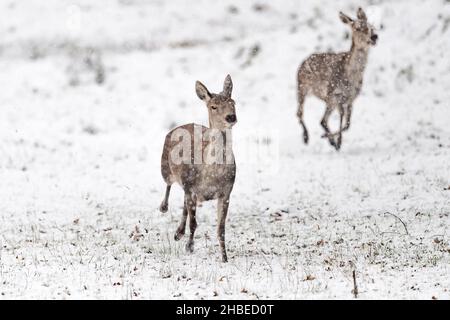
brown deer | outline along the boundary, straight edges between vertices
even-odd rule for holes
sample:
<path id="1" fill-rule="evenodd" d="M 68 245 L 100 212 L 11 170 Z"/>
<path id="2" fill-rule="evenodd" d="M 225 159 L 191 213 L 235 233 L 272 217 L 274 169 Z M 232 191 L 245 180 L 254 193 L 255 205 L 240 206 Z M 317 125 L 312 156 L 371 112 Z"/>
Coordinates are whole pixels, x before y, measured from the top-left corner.
<path id="1" fill-rule="evenodd" d="M 231 146 L 231 128 L 237 121 L 235 109 L 235 103 L 231 96 L 233 83 L 229 74 L 225 79 L 222 92 L 218 94 L 210 93 L 206 87 L 197 80 L 196 85 L 196 92 L 198 97 L 206 103 L 209 116 L 209 128 L 194 124 L 189 124 L 178 127 L 169 132 L 166 136 L 162 155 L 161 166 L 162 175 L 167 185 L 165 195 L 160 207 L 160 212 L 166 212 L 168 208 L 168 202 L 171 186 L 175 181 L 184 189 L 184 207 L 181 222 L 173 238 L 177 241 L 181 239 L 185 233 L 186 222 L 189 215 L 190 236 L 186 246 L 187 252 L 193 252 L 194 240 L 194 234 L 197 226 L 196 217 L 196 208 L 199 202 L 217 199 L 217 233 L 223 262 L 227 262 L 227 257 L 225 245 L 225 225 L 231 192 L 235 181 L 236 166 Z M 180 156 L 183 161 L 178 160 Z M 180 145 L 185 147 L 180 149 Z"/>
<path id="2" fill-rule="evenodd" d="M 301 65 L 298 71 L 298 109 L 297 114 L 300 123 L 303 128 L 303 135 L 305 144 L 308 144 L 308 132 L 303 120 L 303 112 L 305 97 L 311 93 L 326 103 L 326 110 L 321 122 L 321 124 L 325 131 L 324 137 L 328 138 L 331 145 L 339 151 L 342 141 L 342 132 L 349 129 L 353 102 L 358 95 L 362 86 L 364 69 L 366 65 L 370 46 L 375 45 L 378 37 L 375 33 L 373 27 L 368 23 L 366 15 L 360 7 L 357 12 L 357 21 L 340 12 L 340 19 L 351 27 L 352 31 L 352 45 L 349 52 L 337 53 L 322 53 L 314 54 L 307 58 Z M 334 108 L 338 110 L 340 117 L 339 130 L 335 133 L 330 133 L 328 125 L 328 120 Z M 337 135 L 337 141 L 334 140 Z"/>

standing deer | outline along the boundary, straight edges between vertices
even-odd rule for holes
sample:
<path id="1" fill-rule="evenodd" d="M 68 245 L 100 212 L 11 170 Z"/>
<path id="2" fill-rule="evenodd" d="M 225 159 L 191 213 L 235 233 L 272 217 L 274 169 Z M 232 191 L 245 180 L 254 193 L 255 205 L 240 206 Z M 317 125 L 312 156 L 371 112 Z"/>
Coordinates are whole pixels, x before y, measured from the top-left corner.
<path id="1" fill-rule="evenodd" d="M 235 180 L 236 167 L 231 146 L 231 128 L 237 121 L 235 110 L 235 103 L 231 96 L 233 83 L 229 74 L 225 79 L 222 92 L 218 94 L 210 93 L 206 87 L 200 82 L 196 82 L 196 94 L 207 106 L 209 117 L 209 128 L 191 123 L 175 128 L 166 135 L 162 156 L 161 165 L 162 175 L 167 185 L 165 195 L 160 207 L 160 212 L 166 212 L 168 208 L 168 200 L 172 183 L 176 182 L 184 189 L 184 204 L 181 222 L 173 238 L 177 241 L 181 239 L 185 232 L 187 217 L 189 217 L 190 236 L 186 246 L 187 252 L 193 252 L 194 234 L 197 226 L 196 217 L 196 207 L 199 202 L 217 199 L 217 233 L 223 262 L 227 262 L 227 257 L 225 245 L 225 226 L 230 196 Z M 187 147 L 182 150 L 184 162 L 176 161 L 179 156 L 180 136 L 187 138 Z M 202 138 L 198 144 L 198 136 L 216 136 L 206 141 Z M 217 161 L 209 161 L 206 157 L 214 153 Z M 207 155 L 202 160 L 202 154 Z M 221 161 L 226 156 L 226 161 Z"/>
<path id="2" fill-rule="evenodd" d="M 357 12 L 357 21 L 340 12 L 340 19 L 351 27 L 352 31 L 352 45 L 349 52 L 337 53 L 322 53 L 314 54 L 307 58 L 301 65 L 298 71 L 298 109 L 297 114 L 300 123 L 303 128 L 303 135 L 305 144 L 308 144 L 308 132 L 303 120 L 303 112 L 305 97 L 311 93 L 326 103 L 326 110 L 321 122 L 321 124 L 325 131 L 324 137 L 328 138 L 331 145 L 339 151 L 342 141 L 342 132 L 349 129 L 353 102 L 358 95 L 362 86 L 364 70 L 367 62 L 369 47 L 375 45 L 378 37 L 375 33 L 373 27 L 368 23 L 366 15 L 360 7 Z M 339 130 L 335 133 L 330 133 L 328 125 L 328 120 L 330 115 L 334 109 L 338 110 L 340 117 L 340 121 Z M 337 141 L 334 140 L 335 136 L 337 136 Z M 345 115 L 345 126 L 343 124 Z"/>

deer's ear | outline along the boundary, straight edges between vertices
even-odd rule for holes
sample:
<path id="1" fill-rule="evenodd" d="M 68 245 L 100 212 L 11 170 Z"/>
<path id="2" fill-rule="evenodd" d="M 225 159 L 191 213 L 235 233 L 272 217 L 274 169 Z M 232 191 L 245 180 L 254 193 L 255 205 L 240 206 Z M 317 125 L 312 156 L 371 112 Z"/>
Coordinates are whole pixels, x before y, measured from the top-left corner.
<path id="1" fill-rule="evenodd" d="M 353 20 L 349 17 L 343 13 L 341 12 L 340 11 L 339 15 L 342 22 L 346 24 L 352 24 L 353 22 Z"/>
<path id="2" fill-rule="evenodd" d="M 367 17 L 365 13 L 362 8 L 358 8 L 357 14 L 357 18 L 361 20 L 367 21 Z"/>
<path id="3" fill-rule="evenodd" d="M 227 75 L 224 81 L 223 89 L 222 94 L 230 98 L 232 98 L 231 97 L 233 86 L 232 80 L 230 75 Z"/>
<path id="4" fill-rule="evenodd" d="M 196 86 L 195 84 L 196 92 L 197 96 L 202 100 L 206 102 L 207 102 L 211 99 L 211 95 L 206 86 L 201 83 L 200 81 L 196 81 Z"/>

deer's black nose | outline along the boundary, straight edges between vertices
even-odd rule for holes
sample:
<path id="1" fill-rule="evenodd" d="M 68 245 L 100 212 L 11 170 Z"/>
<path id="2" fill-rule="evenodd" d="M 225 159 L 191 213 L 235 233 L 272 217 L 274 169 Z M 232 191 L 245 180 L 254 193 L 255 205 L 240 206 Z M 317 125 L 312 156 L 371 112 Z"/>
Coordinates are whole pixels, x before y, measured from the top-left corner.
<path id="1" fill-rule="evenodd" d="M 232 114 L 233 115 L 227 115 L 225 118 L 225 119 L 228 123 L 232 123 L 236 122 L 236 115 Z"/>
<path id="2" fill-rule="evenodd" d="M 373 34 L 371 37 L 371 40 L 374 42 L 376 42 L 378 38 L 377 34 Z"/>

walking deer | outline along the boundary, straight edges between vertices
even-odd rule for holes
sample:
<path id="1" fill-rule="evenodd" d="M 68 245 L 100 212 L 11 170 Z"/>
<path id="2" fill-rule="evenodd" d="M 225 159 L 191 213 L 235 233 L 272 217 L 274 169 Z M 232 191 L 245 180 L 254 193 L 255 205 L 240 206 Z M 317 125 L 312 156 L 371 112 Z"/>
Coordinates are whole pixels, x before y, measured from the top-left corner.
<path id="1" fill-rule="evenodd" d="M 161 165 L 162 176 L 167 185 L 165 195 L 160 207 L 160 212 L 166 212 L 168 208 L 168 200 L 172 184 L 176 182 L 184 189 L 184 204 L 181 222 L 173 238 L 177 241 L 181 239 L 185 233 L 186 222 L 189 215 L 190 236 L 186 246 L 187 252 L 193 252 L 194 244 L 194 234 L 197 226 L 196 217 L 196 208 L 199 202 L 217 199 L 217 233 L 223 262 L 227 262 L 227 257 L 225 245 L 225 225 L 231 192 L 235 181 L 236 167 L 231 146 L 231 129 L 237 121 L 235 109 L 235 103 L 231 96 L 233 86 L 231 77 L 228 75 L 225 79 L 222 92 L 218 94 L 210 93 L 206 87 L 200 82 L 196 82 L 196 94 L 207 106 L 209 117 L 209 128 L 191 123 L 175 128 L 166 135 L 162 156 Z"/>
<path id="2" fill-rule="evenodd" d="M 305 97 L 311 93 L 326 103 L 326 111 L 321 121 L 321 125 L 325 131 L 324 137 L 328 138 L 330 144 L 339 150 L 342 142 L 342 132 L 349 129 L 353 102 L 358 95 L 362 86 L 364 69 L 366 65 L 370 46 L 375 45 L 378 37 L 373 28 L 368 22 L 366 15 L 360 7 L 357 12 L 357 18 L 355 21 L 340 11 L 340 18 L 342 22 L 349 25 L 352 30 L 352 43 L 350 51 L 341 53 L 323 53 L 313 54 L 302 63 L 298 71 L 298 109 L 297 114 L 300 124 L 303 128 L 303 137 L 306 145 L 309 139 L 308 134 L 303 118 L 303 114 Z M 340 117 L 339 130 L 335 133 L 331 133 L 328 126 L 328 120 L 334 108 L 338 110 Z M 337 141 L 334 140 L 337 135 Z"/>

